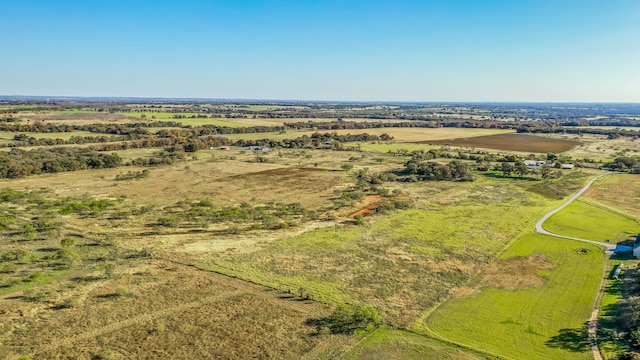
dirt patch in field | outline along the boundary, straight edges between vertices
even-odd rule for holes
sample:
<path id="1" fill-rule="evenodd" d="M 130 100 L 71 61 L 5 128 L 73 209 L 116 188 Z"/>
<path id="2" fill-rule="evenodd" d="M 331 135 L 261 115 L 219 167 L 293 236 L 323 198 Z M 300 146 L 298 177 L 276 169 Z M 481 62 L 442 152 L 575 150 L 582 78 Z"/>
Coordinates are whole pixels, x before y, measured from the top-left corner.
<path id="1" fill-rule="evenodd" d="M 300 358 L 309 353 L 326 350 L 338 350 L 352 339 L 338 335 L 312 336 L 314 329 L 304 323 L 307 319 L 327 316 L 331 311 L 331 307 L 313 302 L 297 300 L 288 295 L 182 265 L 159 260 L 154 260 L 132 271 L 122 271 L 116 280 L 91 280 L 88 285 L 76 282 L 65 287 L 58 286 L 54 293 L 59 297 L 36 302 L 27 302 L 17 295 L 0 297 L 3 304 L 0 314 L 0 323 L 9 325 L 10 331 L 0 335 L 0 358 L 11 359 L 26 355 L 39 359 L 98 358 L 121 359 L 173 359 Z M 65 297 L 75 297 L 71 307 L 60 306 Z"/>
<path id="2" fill-rule="evenodd" d="M 347 218 L 354 219 L 356 215 L 360 215 L 365 216 L 369 214 L 377 209 L 381 206 L 383 198 L 382 196 L 374 195 L 365 196 L 365 197 L 362 201 L 358 202 L 355 206 L 358 210 L 354 212 L 350 212 Z M 335 214 L 339 216 L 341 214 Z"/>
<path id="3" fill-rule="evenodd" d="M 503 260 L 496 261 L 482 272 L 481 279 L 481 286 L 503 289 L 513 291 L 530 288 L 538 287 L 544 285 L 545 279 L 539 272 L 552 269 L 556 266 L 547 260 L 545 254 L 535 254 L 525 257 L 515 257 Z"/>
<path id="4" fill-rule="evenodd" d="M 233 175 L 226 178 L 228 180 L 234 180 L 239 178 L 267 176 L 285 177 L 290 176 L 296 177 L 303 176 L 307 173 L 324 172 L 332 171 L 336 171 L 336 170 L 320 168 L 310 168 L 304 167 L 302 168 L 279 168 L 260 171 L 243 174 Z"/>
<path id="5" fill-rule="evenodd" d="M 498 135 L 481 136 L 475 137 L 450 139 L 444 140 L 433 140 L 417 142 L 421 144 L 445 145 L 503 150 L 538 153 L 561 153 L 572 149 L 581 144 L 580 142 L 571 140 L 563 140 L 546 137 L 521 134 L 500 134 Z"/>

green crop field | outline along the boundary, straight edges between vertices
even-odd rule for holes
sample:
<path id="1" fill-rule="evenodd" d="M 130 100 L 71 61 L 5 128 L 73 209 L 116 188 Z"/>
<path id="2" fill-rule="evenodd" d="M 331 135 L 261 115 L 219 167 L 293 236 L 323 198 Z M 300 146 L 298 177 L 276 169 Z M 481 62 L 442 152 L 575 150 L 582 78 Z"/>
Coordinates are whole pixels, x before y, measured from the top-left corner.
<path id="1" fill-rule="evenodd" d="M 432 332 L 449 340 L 489 352 L 516 359 L 592 359 L 587 340 L 585 323 L 593 306 L 603 275 L 604 256 L 601 249 L 593 245 L 536 234 L 528 234 L 521 237 L 504 253 L 497 260 L 495 269 L 489 268 L 483 271 L 469 284 L 469 288 L 437 308 L 425 321 L 416 323 L 415 328 Z"/>
<path id="2" fill-rule="evenodd" d="M 628 217 L 609 208 L 601 206 L 594 202 L 586 202 L 579 200 L 568 206 L 545 222 L 544 228 L 552 232 L 564 235 L 591 240 L 602 241 L 608 241 L 615 243 L 625 240 L 640 232 L 640 223 L 635 219 Z"/>
<path id="3" fill-rule="evenodd" d="M 347 360 L 357 360 L 361 359 L 374 360 L 389 360 L 432 359 L 452 359 L 459 360 L 488 359 L 489 357 L 483 354 L 410 332 L 398 330 L 392 330 L 388 328 L 381 328 L 375 332 L 355 348 L 340 359 Z"/>

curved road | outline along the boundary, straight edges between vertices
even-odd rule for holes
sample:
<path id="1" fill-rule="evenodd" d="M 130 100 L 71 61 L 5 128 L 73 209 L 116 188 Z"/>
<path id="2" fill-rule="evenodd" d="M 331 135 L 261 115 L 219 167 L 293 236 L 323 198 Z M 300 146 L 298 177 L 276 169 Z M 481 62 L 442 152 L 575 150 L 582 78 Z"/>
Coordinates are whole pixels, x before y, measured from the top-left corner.
<path id="1" fill-rule="evenodd" d="M 538 221 L 535 225 L 536 232 L 542 234 L 562 238 L 574 240 L 593 244 L 605 247 L 607 253 L 611 254 L 616 247 L 615 245 L 596 241 L 573 237 L 558 234 L 545 230 L 543 226 L 544 222 L 552 216 L 560 211 L 569 205 L 573 202 L 585 192 L 595 181 L 611 173 L 604 173 L 592 179 L 580 190 L 570 198 L 564 203 L 555 209 L 547 213 L 541 218 Z"/>
<path id="2" fill-rule="evenodd" d="M 557 213 L 569 205 L 582 195 L 595 181 L 609 174 L 609 172 L 597 176 L 589 181 L 585 186 L 564 203 L 555 209 L 545 214 L 535 225 L 536 232 L 541 234 L 578 241 L 589 243 L 605 247 L 605 254 L 612 254 L 616 246 L 612 244 L 600 242 L 557 234 L 546 230 L 543 227 L 544 222 Z M 602 356 L 598 346 L 596 336 L 597 328 L 598 308 L 596 307 L 592 312 L 591 316 L 588 321 L 588 334 L 590 342 L 590 347 L 595 360 L 602 360 Z"/>

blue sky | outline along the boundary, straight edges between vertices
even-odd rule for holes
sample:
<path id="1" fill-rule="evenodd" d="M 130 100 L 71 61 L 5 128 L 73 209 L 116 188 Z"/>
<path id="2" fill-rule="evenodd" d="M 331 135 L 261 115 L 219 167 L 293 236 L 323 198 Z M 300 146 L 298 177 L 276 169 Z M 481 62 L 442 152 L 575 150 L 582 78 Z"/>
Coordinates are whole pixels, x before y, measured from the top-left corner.
<path id="1" fill-rule="evenodd" d="M 441 101 L 531 101 L 640 102 L 640 0 L 578 1 L 564 0 L 336 1 L 116 1 L 59 1 L 0 1 L 0 95 L 114 96 L 329 100 Z"/>

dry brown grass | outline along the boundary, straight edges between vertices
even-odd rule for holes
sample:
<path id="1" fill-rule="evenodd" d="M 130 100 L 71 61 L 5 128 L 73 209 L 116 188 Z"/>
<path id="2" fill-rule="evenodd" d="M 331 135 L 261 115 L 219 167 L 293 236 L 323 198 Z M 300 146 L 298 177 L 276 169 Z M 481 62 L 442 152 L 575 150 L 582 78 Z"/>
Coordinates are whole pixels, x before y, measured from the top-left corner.
<path id="1" fill-rule="evenodd" d="M 625 213 L 636 217 L 640 217 L 640 209 L 638 206 L 638 199 L 640 199 L 640 179 L 638 175 L 626 174 L 618 174 L 608 176 L 590 188 L 583 196 L 596 200 L 615 209 L 618 209 Z"/>
<path id="2" fill-rule="evenodd" d="M 150 168 L 151 175 L 144 179 L 128 181 L 114 181 L 115 176 L 130 171 L 140 171 L 144 168 L 132 167 L 91 170 L 35 176 L 21 179 L 0 180 L 0 188 L 10 187 L 16 189 L 35 189 L 43 187 L 53 188 L 59 196 L 79 196 L 86 194 L 97 196 L 107 195 L 116 197 L 125 196 L 133 203 L 140 204 L 170 205 L 180 200 L 189 199 L 195 200 L 209 199 L 219 206 L 237 205 L 243 202 L 264 203 L 272 201 L 285 203 L 300 202 L 306 207 L 315 208 L 329 204 L 335 188 L 340 188 L 345 182 L 344 171 L 334 171 L 341 162 L 346 162 L 352 152 L 323 152 L 326 154 L 314 154 L 309 158 L 290 158 L 285 156 L 281 158 L 275 154 L 266 155 L 273 162 L 265 163 L 250 162 L 255 157 L 251 153 L 240 154 L 241 149 L 224 155 L 237 156 L 237 160 L 208 160 L 202 155 L 198 155 L 201 159 L 196 161 L 182 162 L 173 165 L 154 168 Z"/>
<path id="3" fill-rule="evenodd" d="M 327 316 L 332 308 L 317 303 L 302 301 L 246 283 L 162 260 L 150 260 L 130 269 L 117 279 L 80 283 L 70 281 L 54 285 L 57 297 L 45 303 L 26 302 L 17 294 L 1 297 L 0 323 L 9 324 L 13 330 L 1 336 L 0 357 L 11 359 L 25 354 L 40 359 L 89 358 L 109 353 L 112 359 L 130 359 L 134 358 L 167 359 L 299 358 L 311 351 L 335 351 L 357 340 L 337 335 L 311 336 L 314 329 L 305 324 L 306 319 Z M 57 306 L 70 296 L 76 299 L 75 306 L 68 308 Z"/>
<path id="4" fill-rule="evenodd" d="M 550 270 L 554 268 L 554 264 L 547 261 L 545 254 L 535 254 L 524 257 L 515 257 L 507 259 L 495 261 L 488 267 L 482 270 L 480 277 L 480 285 L 483 287 L 489 287 L 513 291 L 541 286 L 545 283 L 545 278 L 539 275 L 538 271 Z"/>

